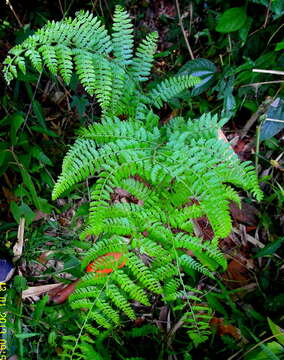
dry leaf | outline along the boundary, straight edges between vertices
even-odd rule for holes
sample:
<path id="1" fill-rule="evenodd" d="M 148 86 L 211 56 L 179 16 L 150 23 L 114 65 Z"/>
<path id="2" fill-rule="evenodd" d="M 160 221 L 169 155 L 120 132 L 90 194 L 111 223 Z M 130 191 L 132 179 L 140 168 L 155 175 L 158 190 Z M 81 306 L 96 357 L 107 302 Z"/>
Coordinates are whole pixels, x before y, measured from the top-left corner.
<path id="1" fill-rule="evenodd" d="M 256 226 L 258 223 L 258 217 L 259 213 L 257 209 L 255 207 L 244 202 L 242 202 L 241 210 L 236 203 L 231 203 L 230 206 L 231 214 L 233 218 L 236 222 L 240 222 L 251 226 Z"/>
<path id="2" fill-rule="evenodd" d="M 17 241 L 13 247 L 14 261 L 19 259 L 21 257 L 23 249 L 24 241 L 24 234 L 25 218 L 21 216 L 20 221 L 18 228 Z"/>
<path id="3" fill-rule="evenodd" d="M 213 317 L 210 321 L 210 325 L 216 329 L 216 333 L 220 336 L 229 335 L 236 339 L 236 340 L 240 340 L 241 338 L 241 333 L 239 329 L 232 325 L 228 324 L 229 325 L 224 324 L 224 319 L 222 318 Z"/>
<path id="4" fill-rule="evenodd" d="M 66 301 L 71 294 L 75 289 L 76 285 L 79 280 L 78 278 L 77 280 L 73 281 L 73 282 L 62 289 L 59 289 L 59 291 L 55 293 L 53 292 L 52 296 L 50 296 L 50 301 L 51 301 L 57 304 L 60 304 Z M 51 293 L 48 294 L 51 295 Z"/>
<path id="5" fill-rule="evenodd" d="M 22 292 L 22 299 L 25 299 L 29 297 L 38 296 L 48 292 L 53 289 L 60 287 L 62 287 L 62 283 L 58 283 L 56 284 L 52 284 L 30 287 Z"/>

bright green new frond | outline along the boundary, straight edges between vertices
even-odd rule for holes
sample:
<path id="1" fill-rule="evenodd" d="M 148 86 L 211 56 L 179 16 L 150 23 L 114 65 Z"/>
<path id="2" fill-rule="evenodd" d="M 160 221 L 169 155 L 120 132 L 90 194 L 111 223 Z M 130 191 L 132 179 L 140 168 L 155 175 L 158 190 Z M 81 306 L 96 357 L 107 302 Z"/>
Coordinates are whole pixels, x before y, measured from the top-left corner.
<path id="1" fill-rule="evenodd" d="M 186 234 L 181 233 L 177 234 L 174 240 L 174 246 L 177 248 L 184 248 L 198 254 L 199 253 L 205 254 L 210 258 L 214 260 L 225 269 L 226 269 L 227 264 L 225 259 L 223 255 L 218 249 L 214 249 L 213 247 L 209 245 L 205 242 L 202 243 L 202 239 L 195 237 L 188 236 L 187 234 Z"/>
<path id="2" fill-rule="evenodd" d="M 93 54 L 87 51 L 84 51 L 76 49 L 77 50 L 73 50 L 74 58 L 75 65 L 76 71 L 81 82 L 84 87 L 89 94 L 94 94 L 96 87 L 97 83 L 96 82 L 96 73 L 94 63 L 95 63 Z"/>
<path id="3" fill-rule="evenodd" d="M 88 319 L 96 321 L 96 323 L 100 326 L 104 328 L 109 329 L 113 327 L 113 325 L 112 321 L 101 312 L 98 310 L 93 310 L 95 311 L 91 311 L 88 315 Z"/>
<path id="4" fill-rule="evenodd" d="M 58 60 L 58 64 L 59 72 L 66 84 L 69 84 L 70 82 L 73 71 L 72 51 L 69 47 L 62 45 L 58 45 L 55 49 L 57 58 Z"/>
<path id="5" fill-rule="evenodd" d="M 77 13 L 73 21 L 68 18 L 58 22 L 51 21 L 33 35 L 29 36 L 23 43 L 10 50 L 10 62 L 6 62 L 7 66 L 3 69 L 8 82 L 17 76 L 16 67 L 18 67 L 24 74 L 25 70 L 25 58 L 28 58 L 35 70 L 42 71 L 42 64 L 45 64 L 50 72 L 55 75 L 59 73 L 66 82 L 69 82 L 74 67 L 72 54 L 76 54 L 80 53 L 85 59 L 88 64 L 88 72 L 91 68 L 89 59 L 94 53 L 107 55 L 112 49 L 111 40 L 105 28 L 98 19 L 91 14 L 83 11 Z M 80 79 L 84 80 L 84 86 L 87 81 L 86 77 L 82 73 L 81 59 L 74 59 Z M 88 84 L 86 89 L 89 93 L 93 93 L 94 88 Z M 104 58 L 101 58 L 102 63 Z"/>
<path id="6" fill-rule="evenodd" d="M 96 159 L 99 160 L 99 154 L 96 150 L 96 146 L 95 141 L 78 139 L 71 149 L 70 149 L 65 158 L 63 162 L 62 169 L 62 173 L 59 177 L 57 182 L 53 190 L 52 197 L 54 199 L 58 197 L 65 191 L 73 185 L 78 182 L 95 173 L 96 169 L 95 165 Z"/>
<path id="7" fill-rule="evenodd" d="M 209 335 L 211 334 L 211 329 L 209 323 L 212 317 L 212 313 L 211 309 L 204 305 L 193 305 L 190 312 L 186 313 L 183 319 L 185 322 L 185 327 L 188 328 L 187 333 L 189 337 L 193 342 L 194 346 L 196 347 L 207 340 Z"/>
<path id="8" fill-rule="evenodd" d="M 89 287 L 84 287 L 84 289 L 78 288 L 71 294 L 70 299 L 71 302 L 76 301 L 74 300 L 88 299 L 89 297 L 94 298 L 98 297 L 100 293 L 97 287 L 93 286 L 87 286 Z M 90 300 L 86 301 L 90 304 L 92 304 L 88 301 Z M 85 306 L 88 307 L 90 306 Z"/>
<path id="9" fill-rule="evenodd" d="M 157 264 L 158 262 L 158 266 L 155 266 L 155 270 L 153 272 L 154 277 L 158 280 L 162 281 L 168 278 L 172 278 L 174 276 L 178 274 L 178 270 L 176 266 L 172 263 L 170 262 L 164 263 L 158 259 Z M 153 263 L 153 268 L 155 263 Z"/>
<path id="10" fill-rule="evenodd" d="M 55 48 L 53 46 L 47 45 L 42 45 L 38 50 L 41 54 L 44 62 L 51 73 L 51 74 L 55 75 L 57 74 L 58 64 Z"/>
<path id="11" fill-rule="evenodd" d="M 165 300 L 169 302 L 172 301 L 176 300 L 178 296 L 178 289 L 181 285 L 180 281 L 178 279 L 172 278 L 164 285 L 163 290 Z"/>

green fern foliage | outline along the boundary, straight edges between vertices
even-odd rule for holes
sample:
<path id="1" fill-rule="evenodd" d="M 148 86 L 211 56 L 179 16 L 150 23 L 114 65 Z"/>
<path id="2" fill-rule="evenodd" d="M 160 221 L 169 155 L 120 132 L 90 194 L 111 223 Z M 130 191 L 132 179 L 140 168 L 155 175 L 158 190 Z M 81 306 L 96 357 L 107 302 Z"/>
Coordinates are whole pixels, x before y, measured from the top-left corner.
<path id="1" fill-rule="evenodd" d="M 188 76 L 182 76 L 178 78 L 173 78 L 160 84 L 147 95 L 142 93 L 139 83 L 148 79 L 154 58 L 154 54 L 156 49 L 157 33 L 149 34 L 138 47 L 134 57 L 133 52 L 133 28 L 129 15 L 119 4 L 114 13 L 114 21 L 111 36 L 99 19 L 88 12 L 79 11 L 74 19 L 68 18 L 58 22 L 51 21 L 33 35 L 29 37 L 21 44 L 11 49 L 4 63 L 4 76 L 8 83 L 17 77 L 18 71 L 25 73 L 28 63 L 40 73 L 43 69 L 43 65 L 53 75 L 59 75 L 68 85 L 74 72 L 76 73 L 86 91 L 91 95 L 95 95 L 105 115 L 115 116 L 113 115 L 131 114 L 135 116 L 146 111 L 145 104 L 161 107 L 163 102 L 175 96 L 187 88 L 193 86 L 199 81 L 196 77 Z M 133 102 L 135 98 L 131 111 L 129 107 L 129 101 Z"/>
<path id="2" fill-rule="evenodd" d="M 117 62 L 123 65 L 127 65 L 131 63 L 133 48 L 133 42 L 134 44 L 133 35 L 133 28 L 132 24 L 128 14 L 121 6 L 117 6 L 114 15 L 113 31 L 112 36 L 113 52 Z"/>
<path id="3" fill-rule="evenodd" d="M 62 170 L 52 193 L 53 200 L 71 191 L 73 186 L 91 177 L 97 178 L 90 192 L 90 207 L 88 223 L 81 235 L 82 240 L 92 235 L 96 243 L 83 255 L 82 264 L 83 273 L 92 264 L 92 271 L 83 275 L 69 299 L 72 309 L 79 311 L 82 322 L 80 333 L 86 332 L 96 336 L 101 332 L 123 324 L 126 319 L 135 320 L 135 305 L 149 307 L 154 297 L 181 309 L 184 323 L 191 339 L 196 346 L 207 339 L 209 334 L 210 309 L 200 302 L 200 292 L 188 286 L 199 276 L 205 275 L 214 280 L 216 271 L 226 269 L 226 259 L 218 248 L 218 240 L 229 235 L 232 228 L 229 206 L 231 200 L 240 204 L 238 189 L 249 192 L 259 201 L 262 197 L 255 172 L 250 162 L 242 163 L 227 143 L 219 139 L 218 131 L 226 121 L 210 114 L 204 114 L 198 119 L 187 119 L 180 116 L 161 126 L 159 117 L 152 110 L 200 81 L 192 76 L 177 76 L 162 81 L 148 92 L 144 92 L 140 83 L 148 80 L 153 62 L 157 39 L 157 33 L 149 34 L 138 46 L 133 56 L 133 29 L 129 16 L 122 7 L 116 6 L 111 37 L 101 22 L 89 12 L 79 12 L 74 19 L 67 18 L 59 22 L 51 22 L 11 50 L 5 62 L 4 74 L 7 82 L 17 77 L 18 71 L 25 73 L 30 66 L 40 72 L 46 67 L 52 75 L 61 76 L 67 84 L 75 72 L 87 92 L 96 97 L 102 109 L 101 121 L 79 131 L 77 139 L 64 158 Z M 65 350 L 66 358 L 100 358 L 87 338 L 82 337 L 73 348 L 67 341 Z M 214 234 L 213 238 L 207 241 L 195 235 L 195 220 L 202 217 L 206 218 Z M 127 201 L 113 201 L 115 193 L 121 190 L 129 195 Z M 105 255 L 119 253 L 123 261 L 116 266 L 113 260 L 106 259 Z M 107 274 L 100 270 L 112 268 Z M 126 120 L 121 122 L 120 115 Z"/>
<path id="4" fill-rule="evenodd" d="M 214 273 L 219 269 L 226 269 L 226 260 L 218 248 L 218 239 L 228 236 L 232 227 L 229 211 L 229 201 L 240 201 L 235 189 L 242 188 L 252 193 L 260 201 L 262 194 L 258 187 L 256 175 L 249 163 L 242 163 L 227 144 L 218 138 L 218 130 L 224 121 L 208 114 L 194 121 L 176 117 L 164 127 L 147 128 L 146 123 L 156 123 L 156 114 L 149 112 L 144 122 L 136 119 L 129 119 L 123 122 L 116 118 L 103 118 L 102 122 L 80 130 L 78 139 L 64 159 L 62 172 L 52 194 L 54 199 L 60 196 L 75 184 L 91 176 L 99 177 L 91 191 L 91 197 L 89 221 L 81 237 L 93 234 L 97 239 L 95 245 L 86 253 L 82 263 L 82 271 L 89 264 L 104 254 L 116 252 L 123 254 L 125 266 L 114 271 L 106 276 L 102 276 L 95 272 L 83 276 L 76 291 L 70 296 L 70 304 L 74 309 L 85 308 L 90 310 L 89 318 L 97 328 L 110 328 L 123 322 L 123 315 L 134 320 L 133 301 L 149 307 L 152 295 L 162 295 L 165 301 L 172 303 L 182 298 L 187 300 L 190 305 L 186 321 L 192 341 L 197 344 L 208 337 L 209 332 L 208 321 L 211 315 L 198 315 L 196 297 L 192 298 L 183 288 L 180 275 L 192 277 L 195 272 L 214 278 Z M 206 216 L 214 232 L 214 237 L 211 242 L 195 236 L 192 220 L 202 216 Z M 136 199 L 134 202 L 112 202 L 112 195 L 117 189 L 123 189 Z M 109 305 L 109 309 L 98 306 L 102 300 Z M 196 325 L 192 323 L 196 311 Z"/>

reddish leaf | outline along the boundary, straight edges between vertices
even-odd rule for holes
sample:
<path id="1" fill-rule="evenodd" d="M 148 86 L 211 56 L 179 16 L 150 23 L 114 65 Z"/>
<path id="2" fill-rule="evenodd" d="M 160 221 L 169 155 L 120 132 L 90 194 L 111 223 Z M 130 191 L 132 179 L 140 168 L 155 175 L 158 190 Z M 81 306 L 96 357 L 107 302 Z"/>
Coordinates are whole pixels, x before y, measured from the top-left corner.
<path id="1" fill-rule="evenodd" d="M 259 212 L 258 211 L 255 207 L 244 202 L 242 202 L 241 210 L 236 203 L 232 203 L 230 204 L 231 214 L 234 220 L 237 222 L 243 223 L 252 226 L 256 226 L 258 223 L 258 216 Z"/>
<path id="2" fill-rule="evenodd" d="M 224 324 L 224 319 L 222 318 L 213 317 L 210 321 L 210 325 L 216 329 L 216 333 L 220 336 L 229 335 L 236 339 L 236 340 L 240 340 L 241 336 L 240 330 L 234 326 L 229 324 L 228 325 Z"/>
<path id="3" fill-rule="evenodd" d="M 110 252 L 100 257 L 99 257 L 93 262 L 88 265 L 86 269 L 86 272 L 91 272 L 102 273 L 107 274 L 112 272 L 115 267 L 121 268 L 125 265 L 125 261 L 121 261 L 120 265 L 119 262 L 120 260 L 123 255 L 122 253 L 114 252 Z M 113 267 L 109 268 L 99 269 L 95 269 L 101 264 L 101 260 L 106 260 L 108 264 L 113 265 Z"/>
<path id="4" fill-rule="evenodd" d="M 50 300 L 51 301 L 57 304 L 60 304 L 66 301 L 67 299 L 75 289 L 77 282 L 81 279 L 77 279 L 70 284 L 63 288 L 64 289 L 60 288 L 58 292 L 53 293 L 49 292 Z"/>

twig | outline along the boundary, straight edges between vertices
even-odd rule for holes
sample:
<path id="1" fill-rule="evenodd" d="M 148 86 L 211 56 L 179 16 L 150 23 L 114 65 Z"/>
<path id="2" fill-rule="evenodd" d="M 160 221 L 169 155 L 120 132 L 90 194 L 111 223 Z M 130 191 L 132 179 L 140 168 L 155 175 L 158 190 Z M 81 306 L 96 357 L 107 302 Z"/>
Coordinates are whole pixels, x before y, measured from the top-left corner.
<path id="1" fill-rule="evenodd" d="M 261 73 L 266 73 L 278 75 L 284 75 L 284 71 L 271 70 L 259 69 L 254 69 L 251 71 Z"/>
<path id="2" fill-rule="evenodd" d="M 21 129 L 22 133 L 25 127 L 29 116 L 32 109 L 33 102 L 35 98 L 36 93 L 39 86 L 42 74 L 42 72 L 41 72 L 38 78 L 35 90 L 34 92 L 30 103 L 29 106 L 27 113 L 25 117 L 24 123 Z"/>
<path id="3" fill-rule="evenodd" d="M 284 335 L 283 334 L 282 332 L 275 334 L 263 340 L 256 344 L 243 354 L 236 360 L 239 360 L 262 344 L 263 344 L 268 341 L 274 338 L 276 338 Z M 233 360 L 240 352 L 239 350 L 237 353 L 229 357 L 227 360 Z"/>
<path id="4" fill-rule="evenodd" d="M 12 3 L 11 5 L 10 0 L 6 0 L 6 5 L 9 6 L 10 9 L 17 21 L 20 27 L 23 27 L 23 25 L 20 20 L 13 8 Z"/>
<path id="5" fill-rule="evenodd" d="M 60 10 L 62 14 L 63 20 L 65 17 L 65 15 L 62 7 L 61 0 L 58 0 Z"/>
<path id="6" fill-rule="evenodd" d="M 267 121 L 277 122 L 284 123 L 284 120 L 270 118 L 266 118 L 266 122 Z"/>
<path id="7" fill-rule="evenodd" d="M 262 103 L 259 107 L 257 111 L 253 114 L 247 122 L 243 129 L 241 130 L 242 136 L 242 138 L 245 137 L 250 129 L 259 117 L 265 113 L 270 105 L 273 101 L 273 98 L 270 97 Z"/>
<path id="8" fill-rule="evenodd" d="M 191 60 L 194 60 L 194 56 L 190 45 L 184 28 L 181 16 L 179 3 L 178 0 L 176 0 L 176 6 L 179 20 L 179 24 L 181 28 L 184 38 L 185 41 L 191 58 Z"/>
<path id="9" fill-rule="evenodd" d="M 284 81 L 284 80 L 277 80 L 273 81 L 259 82 L 247 84 L 240 86 L 240 88 L 251 86 L 252 87 L 257 87 L 261 85 L 270 84 L 279 83 L 283 83 Z"/>
<path id="10" fill-rule="evenodd" d="M 268 21 L 270 9 L 272 0 L 270 0 L 269 4 L 267 8 L 266 16 L 265 17 L 265 21 L 263 25 L 263 28 L 266 28 Z"/>
<path id="11" fill-rule="evenodd" d="M 284 23 L 282 24 L 281 24 L 277 30 L 272 34 L 268 41 L 267 46 L 268 46 L 274 37 L 277 33 L 284 25 Z"/>

